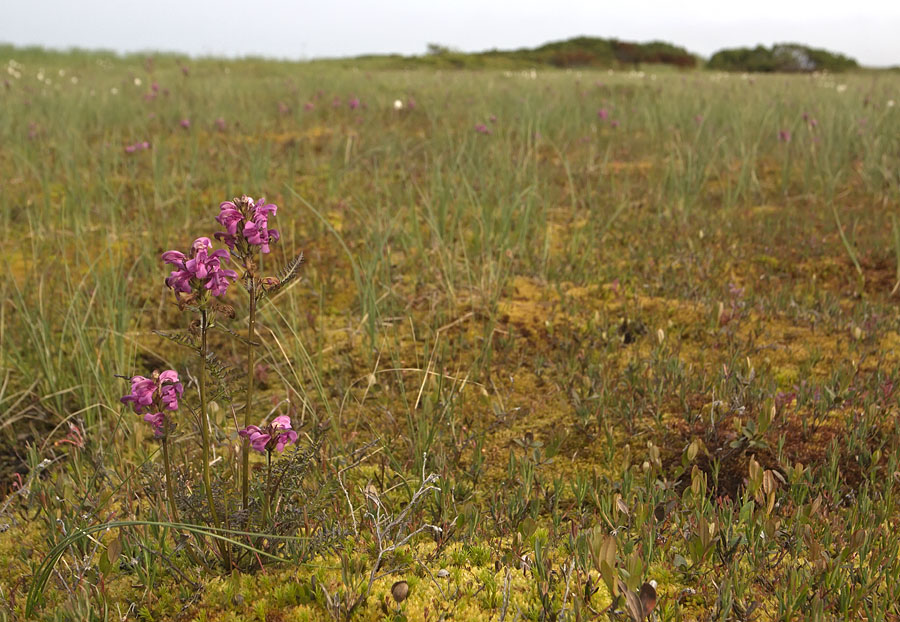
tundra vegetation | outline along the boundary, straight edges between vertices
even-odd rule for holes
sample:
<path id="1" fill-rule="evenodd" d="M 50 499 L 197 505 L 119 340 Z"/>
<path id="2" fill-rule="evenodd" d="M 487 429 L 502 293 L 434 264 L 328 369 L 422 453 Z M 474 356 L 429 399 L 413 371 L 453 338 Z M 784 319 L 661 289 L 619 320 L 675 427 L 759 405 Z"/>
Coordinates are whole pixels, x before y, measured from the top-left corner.
<path id="1" fill-rule="evenodd" d="M 747 75 L 644 65 L 638 70 L 386 70 L 377 62 L 288 62 L 129 56 L 0 48 L 0 257 L 0 620 L 636 620 L 899 619 L 900 319 L 896 306 L 900 271 L 900 77 L 886 72 Z"/>

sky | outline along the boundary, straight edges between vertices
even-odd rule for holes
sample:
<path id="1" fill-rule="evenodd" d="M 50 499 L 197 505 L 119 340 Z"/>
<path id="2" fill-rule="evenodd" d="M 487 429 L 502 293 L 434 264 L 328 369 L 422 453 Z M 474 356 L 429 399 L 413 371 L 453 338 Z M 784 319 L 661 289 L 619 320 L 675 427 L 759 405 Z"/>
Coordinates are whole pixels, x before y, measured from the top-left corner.
<path id="1" fill-rule="evenodd" d="M 120 52 L 166 51 L 230 57 L 253 55 L 290 59 L 304 59 L 386 53 L 421 54 L 431 42 L 466 51 L 528 47 L 581 35 L 640 41 L 664 40 L 707 57 L 721 48 L 793 41 L 844 53 L 869 66 L 900 65 L 900 0 L 754 0 L 750 1 L 716 0 L 454 0 L 154 0 L 1 0 L 0 5 L 0 42 L 63 49 L 71 47 L 111 49 Z"/>

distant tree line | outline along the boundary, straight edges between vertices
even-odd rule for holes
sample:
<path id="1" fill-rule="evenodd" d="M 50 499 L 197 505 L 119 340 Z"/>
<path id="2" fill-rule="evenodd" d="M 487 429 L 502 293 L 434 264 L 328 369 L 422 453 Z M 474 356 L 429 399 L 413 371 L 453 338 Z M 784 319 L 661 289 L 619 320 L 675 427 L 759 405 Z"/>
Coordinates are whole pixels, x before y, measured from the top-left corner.
<path id="1" fill-rule="evenodd" d="M 761 45 L 754 48 L 736 48 L 726 49 L 716 52 L 708 62 L 707 67 L 715 70 L 752 72 L 806 72 L 823 71 L 838 72 L 858 68 L 857 61 L 844 55 L 793 43 L 783 43 L 767 48 Z"/>
<path id="2" fill-rule="evenodd" d="M 684 68 L 691 68 L 700 65 L 700 59 L 684 48 L 660 41 L 641 43 L 593 37 L 578 37 L 567 40 L 551 42 L 536 48 L 524 48 L 513 50 L 492 50 L 474 53 L 465 53 L 440 44 L 429 44 L 426 56 L 419 59 L 425 64 L 463 68 L 483 68 L 495 66 L 534 66 L 547 65 L 561 68 L 635 66 L 643 64 L 664 64 Z M 780 43 L 768 48 L 760 45 L 754 48 L 733 48 L 720 50 L 713 55 L 706 65 L 710 69 L 747 72 L 807 72 L 822 71 L 839 72 L 858 68 L 857 61 L 844 55 L 795 43 Z"/>
<path id="3" fill-rule="evenodd" d="M 697 57 L 683 48 L 664 42 L 639 43 L 592 37 L 579 37 L 568 40 L 548 43 L 537 48 L 524 48 L 513 50 L 493 50 L 470 54 L 461 53 L 441 44 L 428 44 L 426 58 L 443 61 L 460 66 L 483 66 L 498 62 L 534 65 L 549 65 L 562 68 L 591 67 L 611 67 L 619 65 L 668 64 L 680 67 L 695 67 L 698 63 Z"/>

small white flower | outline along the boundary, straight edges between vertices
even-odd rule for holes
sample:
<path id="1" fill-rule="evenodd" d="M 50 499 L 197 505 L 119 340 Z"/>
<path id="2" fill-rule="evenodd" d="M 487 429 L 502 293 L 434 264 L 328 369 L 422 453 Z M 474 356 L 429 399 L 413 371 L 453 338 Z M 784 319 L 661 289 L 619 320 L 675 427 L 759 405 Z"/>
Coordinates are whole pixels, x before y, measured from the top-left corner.
<path id="1" fill-rule="evenodd" d="M 141 79 L 136 77 L 135 79 L 134 77 L 134 85 L 139 87 L 142 83 Z"/>
<path id="2" fill-rule="evenodd" d="M 398 99 L 393 102 L 393 108 L 396 110 L 401 110 L 403 107 L 403 102 Z"/>
<path id="3" fill-rule="evenodd" d="M 846 91 L 848 87 L 846 84 L 839 84 L 836 86 L 836 90 L 838 93 L 842 93 Z"/>
<path id="4" fill-rule="evenodd" d="M 895 106 L 895 100 L 891 99 L 887 101 L 887 107 L 889 107 L 890 108 Z"/>
<path id="5" fill-rule="evenodd" d="M 110 93 L 113 95 L 117 95 L 118 93 L 119 92 L 117 87 L 113 87 L 110 89 Z"/>

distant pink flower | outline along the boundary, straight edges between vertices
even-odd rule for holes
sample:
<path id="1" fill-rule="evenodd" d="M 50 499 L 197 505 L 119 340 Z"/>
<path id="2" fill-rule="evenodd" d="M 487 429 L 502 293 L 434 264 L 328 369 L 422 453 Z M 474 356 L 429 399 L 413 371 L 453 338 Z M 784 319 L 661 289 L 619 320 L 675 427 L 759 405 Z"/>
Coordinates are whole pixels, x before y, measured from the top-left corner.
<path id="1" fill-rule="evenodd" d="M 279 102 L 278 106 L 278 110 L 281 115 L 287 115 L 290 111 L 290 109 L 288 105 L 283 102 Z"/>
<path id="2" fill-rule="evenodd" d="M 600 120 L 605 120 L 608 118 L 609 114 L 608 110 L 605 108 L 601 108 L 597 111 L 597 115 Z"/>
<path id="3" fill-rule="evenodd" d="M 142 141 L 125 147 L 125 151 L 128 153 L 133 153 L 138 151 L 145 150 L 150 148 L 150 143 L 147 141 Z"/>
<path id="4" fill-rule="evenodd" d="M 348 102 L 348 105 L 350 109 L 355 109 L 359 108 L 360 104 L 360 100 L 356 97 L 352 97 Z"/>
<path id="5" fill-rule="evenodd" d="M 251 424 L 238 432 L 240 436 L 248 439 L 252 448 L 261 453 L 276 451 L 282 452 L 285 446 L 296 442 L 298 438 L 297 432 L 292 430 L 290 416 L 278 416 L 270 423 L 262 428 Z"/>
<path id="6" fill-rule="evenodd" d="M 492 114 L 491 116 L 490 114 L 489 121 L 492 123 L 496 123 L 497 121 L 497 116 Z"/>
<path id="7" fill-rule="evenodd" d="M 185 77 L 186 77 L 189 75 L 190 71 L 189 67 L 187 66 L 182 66 L 181 69 L 182 72 Z"/>
<path id="8" fill-rule="evenodd" d="M 614 129 L 619 127 L 620 126 L 620 122 L 618 120 L 614 120 L 610 122 L 610 127 Z"/>
<path id="9" fill-rule="evenodd" d="M 180 121 L 180 125 L 182 128 L 186 130 L 190 128 L 191 123 L 189 119 L 185 118 Z"/>
<path id="10" fill-rule="evenodd" d="M 313 102 L 309 101 L 304 105 L 304 109 L 307 111 L 310 111 L 314 109 L 314 107 L 315 107 Z"/>
<path id="11" fill-rule="evenodd" d="M 479 133 L 487 135 L 491 134 L 491 130 L 484 124 L 480 123 L 475 125 L 475 131 Z"/>
<path id="12" fill-rule="evenodd" d="M 226 123 L 224 119 L 225 118 L 219 117 L 214 122 L 217 128 L 220 132 L 224 132 L 226 129 Z"/>
<path id="13" fill-rule="evenodd" d="M 410 97 L 407 101 L 407 107 L 410 111 L 411 110 L 415 109 L 416 105 L 416 102 L 414 98 Z"/>
<path id="14" fill-rule="evenodd" d="M 703 115 L 702 115 L 699 114 L 694 117 L 695 123 L 699 124 L 698 125 L 702 123 L 704 119 Z"/>
<path id="15" fill-rule="evenodd" d="M 791 139 L 791 131 L 782 129 L 778 133 L 778 138 L 780 142 L 790 143 Z"/>

